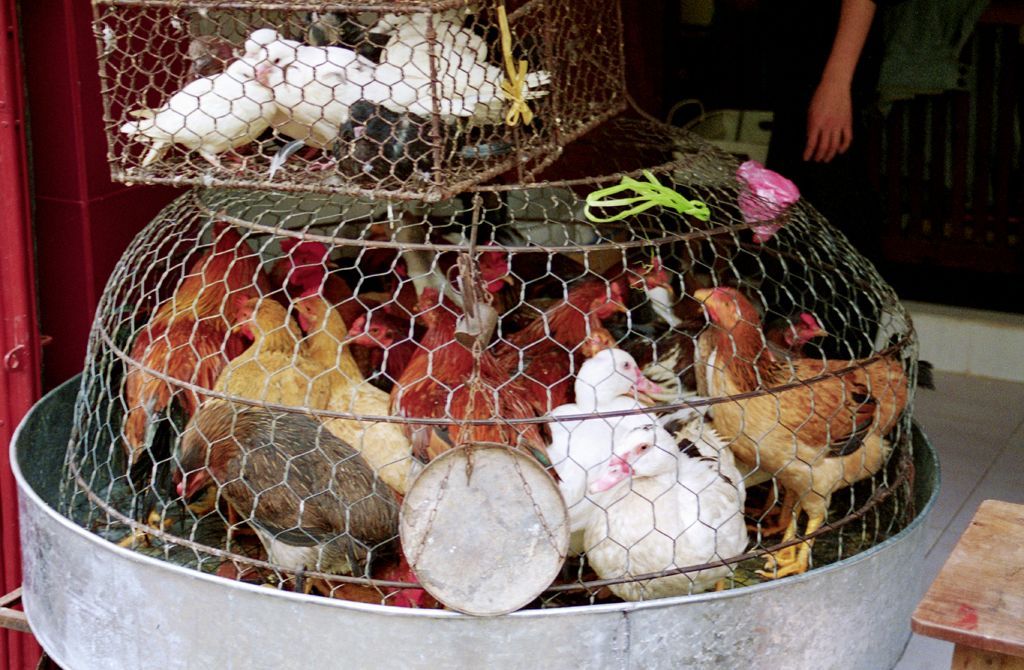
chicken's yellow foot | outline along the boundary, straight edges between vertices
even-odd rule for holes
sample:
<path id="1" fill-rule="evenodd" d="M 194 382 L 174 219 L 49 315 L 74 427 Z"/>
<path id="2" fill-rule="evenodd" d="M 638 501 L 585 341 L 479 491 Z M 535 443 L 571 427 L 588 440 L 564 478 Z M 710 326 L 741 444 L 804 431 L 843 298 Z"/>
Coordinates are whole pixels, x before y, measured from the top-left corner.
<path id="1" fill-rule="evenodd" d="M 763 570 L 758 570 L 757 574 L 766 579 L 776 579 L 805 572 L 809 563 L 810 541 L 787 547 L 768 557 Z"/>
<path id="2" fill-rule="evenodd" d="M 144 531 L 137 529 L 132 529 L 130 533 L 116 543 L 118 547 L 129 548 L 134 546 L 137 544 L 144 544 L 148 545 L 149 537 Z"/>
<path id="3" fill-rule="evenodd" d="M 187 504 L 187 509 L 193 514 L 200 517 L 205 515 L 216 509 L 217 505 L 217 488 L 214 486 L 208 486 L 202 493 L 198 499 L 191 503 Z"/>
<path id="4" fill-rule="evenodd" d="M 131 532 L 121 540 L 117 542 L 118 546 L 126 548 L 132 547 L 138 544 L 149 546 L 151 537 L 147 531 L 142 528 L 133 528 Z M 171 519 L 161 518 L 161 514 L 154 507 L 147 516 L 146 523 L 148 527 L 163 530 L 168 530 L 173 523 Z"/>
<path id="5" fill-rule="evenodd" d="M 760 576 L 771 579 L 775 579 L 795 574 L 806 572 L 809 566 L 813 540 L 808 540 L 799 544 L 790 546 L 770 556 L 766 562 L 764 569 L 757 572 Z M 805 533 L 809 535 L 816 531 L 824 521 L 824 515 L 815 514 L 809 516 Z M 795 516 L 794 523 L 787 530 L 784 541 L 795 538 Z"/>

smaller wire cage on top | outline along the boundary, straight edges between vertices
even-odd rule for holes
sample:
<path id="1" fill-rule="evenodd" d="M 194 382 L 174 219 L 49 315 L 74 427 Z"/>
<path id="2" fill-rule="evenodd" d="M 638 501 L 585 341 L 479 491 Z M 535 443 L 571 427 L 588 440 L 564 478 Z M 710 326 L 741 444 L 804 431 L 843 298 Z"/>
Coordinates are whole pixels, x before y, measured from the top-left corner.
<path id="1" fill-rule="evenodd" d="M 97 0 L 94 7 L 111 175 L 118 181 L 347 193 L 402 199 L 440 200 L 513 170 L 519 180 L 551 162 L 564 145 L 625 107 L 620 16 L 617 4 L 554 2 L 460 2 L 300 3 L 138 0 Z"/>
<path id="2" fill-rule="evenodd" d="M 912 515 L 909 452 L 916 342 L 910 321 L 889 287 L 806 202 L 791 203 L 784 214 L 752 196 L 733 160 L 690 135 L 645 122 L 621 121 L 587 136 L 555 172 L 567 177 L 528 186 L 484 188 L 435 204 L 384 202 L 348 196 L 212 190 L 188 192 L 172 204 L 131 244 L 109 283 L 98 312 L 76 412 L 63 495 L 65 514 L 107 539 L 168 561 L 236 579 L 293 586 L 303 578 L 322 594 L 391 605 L 430 606 L 410 568 L 424 552 L 401 543 L 398 504 L 434 466 L 469 444 L 503 444 L 550 473 L 576 527 L 565 564 L 533 607 L 682 595 L 712 588 L 720 579 L 733 588 L 782 575 L 764 563 L 798 541 L 782 534 L 774 503 L 790 498 L 801 533 L 814 534 L 813 567 L 851 556 L 897 533 Z M 499 571 L 501 559 L 461 552 L 459 572 Z M 608 157 L 627 172 L 582 179 L 592 155 Z M 711 492 L 729 502 L 721 518 L 679 516 L 680 510 L 713 510 Z M 623 378 L 630 384 L 611 405 L 598 398 L 598 389 Z M 640 482 L 667 458 L 670 469 L 664 490 Z M 326 490 L 339 497 L 349 520 L 321 512 Z M 795 410 L 806 424 L 828 423 L 819 436 L 783 420 Z M 587 436 L 621 422 L 638 422 L 628 435 Z M 793 435 L 819 449 L 812 456 L 793 447 Z M 494 534 L 493 526 L 469 527 L 479 540 Z M 827 515 L 825 527 L 802 522 L 805 516 Z M 524 490 L 516 468 L 507 474 L 513 489 Z M 664 547 L 697 547 L 700 551 L 674 553 Z"/>

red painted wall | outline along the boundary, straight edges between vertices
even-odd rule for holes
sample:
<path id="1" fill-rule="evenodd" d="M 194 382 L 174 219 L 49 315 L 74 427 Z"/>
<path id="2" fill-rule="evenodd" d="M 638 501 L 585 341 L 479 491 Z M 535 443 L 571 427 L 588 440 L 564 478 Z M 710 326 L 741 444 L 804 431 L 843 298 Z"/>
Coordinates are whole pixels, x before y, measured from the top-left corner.
<path id="1" fill-rule="evenodd" d="M 0 591 L 7 594 L 21 584 L 21 564 L 18 540 L 16 492 L 10 467 L 7 447 L 16 424 L 40 394 L 39 341 L 37 337 L 29 190 L 27 176 L 27 155 L 24 132 L 25 123 L 21 63 L 14 1 L 0 1 L 0 150 L 0 325 L 0 541 Z M 0 662 L 7 668 L 32 668 L 39 652 L 30 635 L 4 630 L 0 632 Z"/>
<path id="2" fill-rule="evenodd" d="M 106 161 L 107 144 L 103 131 L 91 3 L 78 0 L 34 0 L 21 3 L 28 94 L 41 321 L 42 332 L 54 338 L 43 353 L 43 386 L 48 389 L 79 372 L 83 366 L 85 347 L 95 308 L 111 270 L 131 239 L 178 191 L 167 188 L 128 186 L 111 182 Z"/>
<path id="3" fill-rule="evenodd" d="M 0 392 L 0 592 L 6 593 L 21 585 L 21 561 L 18 541 L 16 493 L 8 462 L 9 442 L 15 426 L 41 393 L 82 370 L 87 338 L 99 296 L 112 269 L 129 241 L 176 192 L 167 188 L 128 187 L 110 182 L 102 125 L 95 43 L 92 36 L 90 2 L 79 0 L 0 0 L 0 241 Z M 0 667 L 16 670 L 35 668 L 40 649 L 29 635 L 0 630 Z M 51 343 L 40 353 L 40 331 L 52 337 Z"/>

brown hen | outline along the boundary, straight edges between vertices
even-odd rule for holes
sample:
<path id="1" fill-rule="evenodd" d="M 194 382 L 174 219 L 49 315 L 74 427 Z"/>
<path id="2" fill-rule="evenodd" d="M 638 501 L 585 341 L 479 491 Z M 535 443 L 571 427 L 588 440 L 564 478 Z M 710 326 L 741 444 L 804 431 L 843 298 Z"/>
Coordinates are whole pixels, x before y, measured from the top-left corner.
<path id="1" fill-rule="evenodd" d="M 140 365 L 130 367 L 125 378 L 125 397 L 127 409 L 123 430 L 129 465 L 135 463 L 146 444 L 147 426 L 176 398 L 187 417 L 193 416 L 201 397 L 192 391 L 183 391 L 143 370 L 147 369 L 204 388 L 212 388 L 227 363 L 245 350 L 245 341 L 230 330 L 237 321 L 237 298 L 245 299 L 268 293 L 269 286 L 258 257 L 236 231 L 218 223 L 215 227 L 214 248 L 195 261 L 170 298 L 159 306 L 132 345 L 130 357 Z"/>
<path id="2" fill-rule="evenodd" d="M 269 561 L 299 576 L 305 569 L 338 574 L 368 574 L 371 559 L 392 552 L 398 533 L 398 510 L 392 494 L 351 446 L 334 437 L 324 426 L 308 415 L 265 410 L 217 400 L 204 405 L 192 420 L 181 442 L 180 471 L 176 473 L 177 491 L 185 499 L 212 482 L 217 485 L 226 500 L 255 530 L 267 551 Z"/>
<path id="3" fill-rule="evenodd" d="M 552 409 L 571 401 L 573 376 L 585 358 L 584 347 L 592 333 L 600 329 L 601 322 L 615 313 L 625 311 L 623 281 L 619 279 L 588 278 L 572 286 L 564 299 L 557 302 L 540 314 L 522 329 L 506 337 L 494 347 L 494 357 L 500 369 L 519 371 L 518 381 L 525 387 L 527 396 L 539 414 L 546 414 Z"/>
<path id="4" fill-rule="evenodd" d="M 317 357 L 308 340 L 303 340 L 303 335 L 295 321 L 281 304 L 269 298 L 252 298 L 240 302 L 236 330 L 253 341 L 250 347 L 226 366 L 216 383 L 215 390 L 237 397 L 300 408 L 325 409 L 330 397 L 330 381 L 324 373 L 326 362 Z"/>
<path id="5" fill-rule="evenodd" d="M 378 309 L 356 319 L 351 328 L 349 335 L 351 344 L 375 352 L 372 356 L 374 372 L 382 372 L 383 381 L 389 390 L 400 377 L 420 345 L 416 341 L 417 329 L 411 325 L 409 320 L 397 317 L 383 309 Z"/>
<path id="6" fill-rule="evenodd" d="M 479 360 L 479 377 L 477 383 L 472 380 L 474 353 L 455 338 L 459 311 L 447 301 L 439 298 L 435 289 L 426 288 L 421 299 L 421 318 L 429 325 L 419 350 L 415 353 L 392 391 L 391 397 L 393 413 L 407 417 L 464 419 L 490 419 L 492 423 L 477 425 L 444 424 L 408 426 L 414 452 L 421 460 L 428 461 L 454 446 L 472 442 L 490 442 L 526 448 L 547 466 L 546 446 L 538 424 L 511 425 L 500 419 L 534 418 L 538 415 L 524 386 L 510 377 L 508 367 L 504 366 L 488 351 L 482 351 Z"/>
<path id="7" fill-rule="evenodd" d="M 772 391 L 716 404 L 712 410 L 715 428 L 727 441 L 739 460 L 777 478 L 794 508 L 783 541 L 788 541 L 797 536 L 797 523 L 801 510 L 809 516 L 804 534 L 813 533 L 824 522 L 832 492 L 878 473 L 890 449 L 884 438 L 893 428 L 906 407 L 909 382 L 901 362 L 890 357 L 861 360 L 778 359 L 767 349 L 758 313 L 749 300 L 733 288 L 698 289 L 693 296 L 702 302 L 712 325 L 701 335 L 698 345 L 701 368 L 697 376 L 700 393 L 720 398 L 761 391 L 803 381 L 808 382 L 782 391 Z M 779 551 L 765 566 L 765 577 L 780 577 L 805 571 L 809 565 L 811 540 Z"/>

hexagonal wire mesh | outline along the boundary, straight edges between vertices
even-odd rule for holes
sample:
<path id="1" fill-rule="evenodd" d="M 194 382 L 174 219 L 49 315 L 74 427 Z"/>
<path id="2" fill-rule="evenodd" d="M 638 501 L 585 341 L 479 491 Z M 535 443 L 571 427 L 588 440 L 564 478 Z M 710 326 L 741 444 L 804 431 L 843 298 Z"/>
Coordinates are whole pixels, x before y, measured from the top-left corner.
<path id="1" fill-rule="evenodd" d="M 514 169 L 519 181 L 557 158 L 560 147 L 626 107 L 620 10 L 615 2 L 510 2 L 506 21 L 502 0 L 468 3 L 449 0 L 357 3 L 323 3 L 198 0 L 98 0 L 93 4 L 112 177 L 120 181 L 309 191 L 437 201 Z"/>
<path id="2" fill-rule="evenodd" d="M 560 575 L 533 606 L 579 604 L 612 598 L 643 599 L 753 583 L 806 568 L 810 547 L 793 536 L 813 538 L 813 566 L 827 564 L 864 550 L 899 531 L 913 516 L 910 468 L 910 416 L 918 368 L 913 327 L 896 297 L 868 263 L 804 201 L 758 218 L 770 203 L 758 199 L 738 176 L 736 161 L 688 133 L 643 121 L 618 120 L 578 141 L 540 184 L 484 187 L 437 204 L 375 201 L 351 197 L 218 190 L 192 191 L 173 203 L 136 238 L 111 277 L 94 326 L 67 464 L 65 513 L 107 539 L 173 562 L 237 579 L 294 585 L 293 576 L 334 597 L 410 606 L 437 606 L 417 587 L 398 543 L 396 503 L 425 463 L 454 446 L 483 442 L 515 446 L 548 467 L 568 504 L 574 545 Z M 586 217 L 587 194 L 620 182 L 617 170 L 657 182 L 708 208 L 708 219 L 658 206 L 604 224 Z M 607 177 L 584 178 L 597 164 L 609 168 Z"/>

